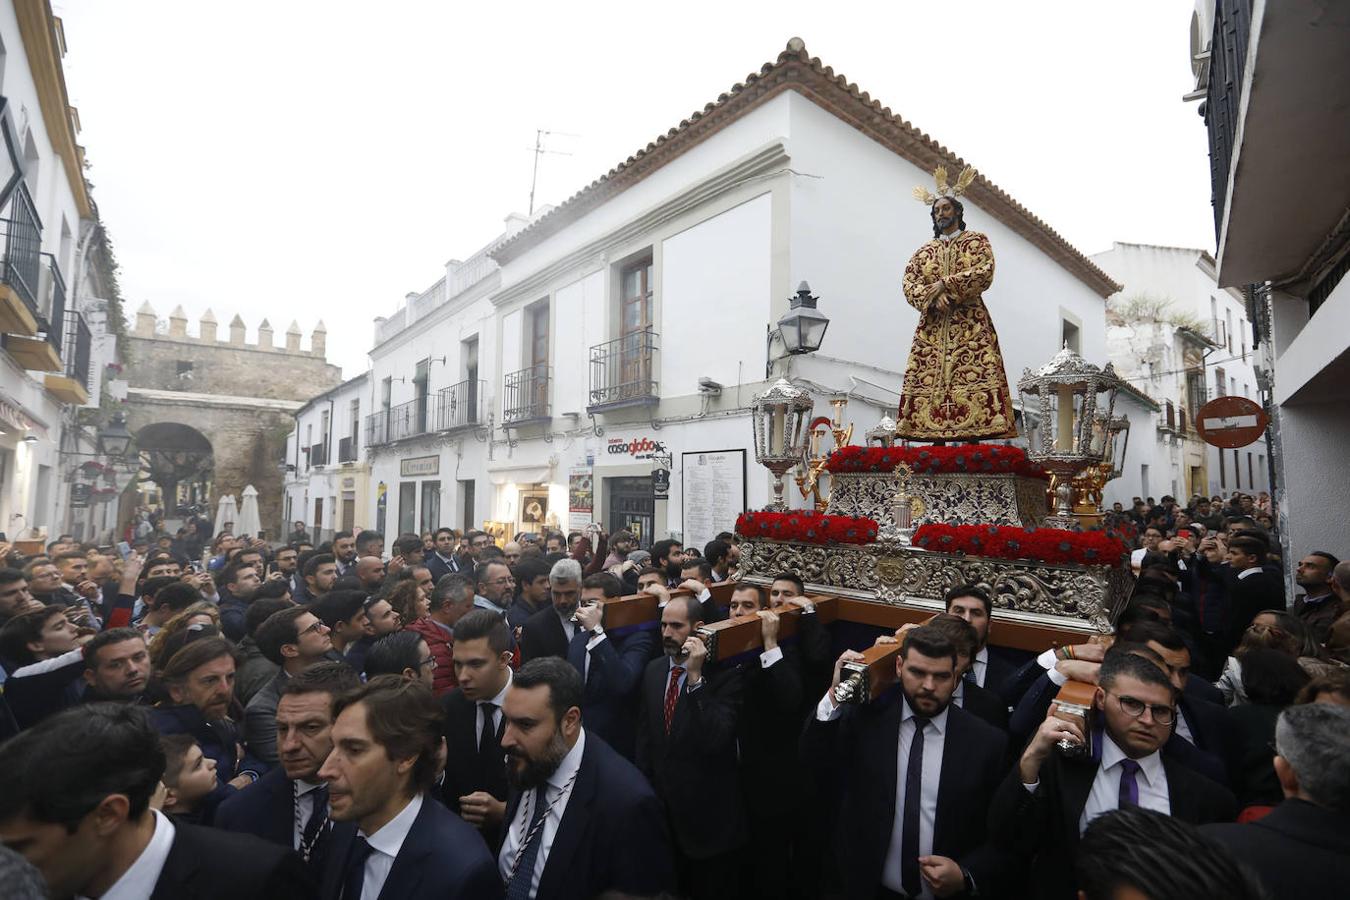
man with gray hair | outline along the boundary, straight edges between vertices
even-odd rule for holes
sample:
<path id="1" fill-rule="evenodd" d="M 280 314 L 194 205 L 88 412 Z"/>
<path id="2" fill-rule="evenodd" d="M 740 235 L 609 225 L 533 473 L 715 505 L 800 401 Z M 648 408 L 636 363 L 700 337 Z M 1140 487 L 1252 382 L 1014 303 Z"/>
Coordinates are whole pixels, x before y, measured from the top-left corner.
<path id="1" fill-rule="evenodd" d="M 522 627 L 519 640 L 522 664 L 536 658 L 548 656 L 567 657 L 569 644 L 579 628 L 575 617 L 580 596 L 582 573 L 580 564 L 574 559 L 563 559 L 555 563 L 549 573 L 551 603 L 528 618 Z"/>
<path id="2" fill-rule="evenodd" d="M 1330 655 L 1341 662 L 1350 663 L 1350 560 L 1339 562 L 1332 571 L 1331 588 L 1339 602 L 1341 612 L 1331 625 L 1326 643 L 1326 647 Z"/>
<path id="3" fill-rule="evenodd" d="M 474 608 L 474 588 L 472 580 L 464 574 L 452 573 L 441 577 L 434 588 L 427 615 L 404 625 L 405 629 L 416 633 L 422 637 L 436 663 L 433 680 L 433 693 L 439 698 L 457 686 L 453 663 L 454 626 L 463 616 Z"/>
<path id="4" fill-rule="evenodd" d="M 1200 830 L 1224 845 L 1257 874 L 1273 897 L 1324 896 L 1350 872 L 1350 731 L 1350 708 L 1328 703 L 1314 703 L 1286 708 L 1277 721 L 1274 766 L 1286 799 L 1263 818 L 1248 824 L 1207 825 Z"/>

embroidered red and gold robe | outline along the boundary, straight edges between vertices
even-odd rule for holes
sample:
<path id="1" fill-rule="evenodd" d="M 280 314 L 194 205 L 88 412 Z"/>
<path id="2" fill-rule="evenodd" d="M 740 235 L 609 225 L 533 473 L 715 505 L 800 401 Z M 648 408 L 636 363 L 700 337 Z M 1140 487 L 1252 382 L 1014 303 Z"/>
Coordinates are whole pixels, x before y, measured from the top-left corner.
<path id="1" fill-rule="evenodd" d="M 899 409 L 897 436 L 916 440 L 970 440 L 1016 437 L 1011 398 L 996 334 L 981 295 L 993 281 L 994 257 L 986 235 L 964 230 L 949 240 L 934 239 L 920 248 L 909 261 L 902 281 L 907 302 L 921 312 L 905 372 Z M 940 313 L 926 297 L 929 288 L 941 278 L 950 308 Z"/>

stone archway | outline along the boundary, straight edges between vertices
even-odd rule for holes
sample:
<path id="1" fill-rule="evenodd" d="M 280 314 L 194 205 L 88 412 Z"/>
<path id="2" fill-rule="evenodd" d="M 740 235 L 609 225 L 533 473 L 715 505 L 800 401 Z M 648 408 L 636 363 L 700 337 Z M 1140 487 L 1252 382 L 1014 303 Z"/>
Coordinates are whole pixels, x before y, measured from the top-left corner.
<path id="1" fill-rule="evenodd" d="M 153 481 L 162 491 L 166 515 L 174 519 L 203 511 L 209 518 L 215 461 L 211 442 L 199 431 L 191 426 L 174 422 L 162 422 L 144 426 L 134 434 L 141 461 L 140 477 L 142 481 Z"/>

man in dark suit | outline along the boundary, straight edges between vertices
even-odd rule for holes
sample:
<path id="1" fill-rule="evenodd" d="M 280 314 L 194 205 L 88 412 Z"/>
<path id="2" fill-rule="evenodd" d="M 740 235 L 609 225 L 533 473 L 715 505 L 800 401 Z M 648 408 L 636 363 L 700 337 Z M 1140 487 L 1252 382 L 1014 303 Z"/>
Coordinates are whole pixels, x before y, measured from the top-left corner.
<path id="1" fill-rule="evenodd" d="M 229 831 L 249 833 L 296 851 L 314 873 L 316 884 L 324 869 L 331 828 L 328 813 L 327 787 L 317 773 L 332 749 L 332 705 L 335 698 L 359 687 L 360 679 L 345 662 L 327 661 L 314 664 L 284 682 L 274 715 L 277 751 L 280 763 L 249 788 L 232 794 L 216 810 L 213 826 Z"/>
<path id="2" fill-rule="evenodd" d="M 1266 569 L 1267 545 L 1261 538 L 1245 533 L 1229 539 L 1227 553 L 1228 569 L 1226 575 L 1228 599 L 1225 634 L 1230 655 L 1240 641 L 1243 633 L 1257 614 L 1265 609 L 1285 609 L 1284 586 L 1282 578 Z"/>
<path id="3" fill-rule="evenodd" d="M 1256 873 L 1273 898 L 1323 897 L 1350 873 L 1350 777 L 1350 757 L 1344 750 L 1350 746 L 1350 709 L 1331 703 L 1312 703 L 1285 708 L 1276 725 L 1274 767 L 1286 799 L 1266 816 L 1249 824 L 1220 824 L 1205 826 L 1201 832 L 1223 844 Z"/>
<path id="4" fill-rule="evenodd" d="M 500 827 L 505 813 L 507 793 L 506 766 L 500 741 L 505 722 L 502 711 L 506 694 L 512 679 L 511 663 L 513 654 L 510 628 L 499 614 L 477 608 L 457 621 L 454 663 L 458 686 L 442 698 L 448 761 L 440 792 L 445 805 L 481 831 L 490 849 L 500 845 Z"/>
<path id="5" fill-rule="evenodd" d="M 1237 802 L 1230 792 L 1160 753 L 1171 732 L 1176 714 L 1175 688 L 1165 673 L 1151 661 L 1129 652 L 1109 652 L 1102 664 L 1094 703 L 1102 729 L 1086 736 L 1076 723 L 1055 717 L 1053 708 L 999 788 L 988 811 L 992 838 L 1010 852 L 1031 860 L 1034 895 L 1040 898 L 1074 898 L 1073 862 L 1081 833 L 1095 816 L 1123 805 L 1142 806 L 1194 824 L 1233 820 Z M 1053 749 L 1063 739 L 1091 749 L 1081 755 L 1064 756 Z"/>
<path id="6" fill-rule="evenodd" d="M 707 648 L 696 635 L 702 608 L 695 597 L 684 595 L 671 598 L 660 614 L 663 656 L 648 664 L 643 677 L 637 739 L 637 766 L 650 778 L 664 804 L 674 838 L 680 891 L 702 898 L 737 897 L 740 893 L 733 852 L 745 843 L 747 828 L 736 757 L 736 731 L 741 702 L 741 684 L 738 671 L 707 665 Z"/>
<path id="7" fill-rule="evenodd" d="M 581 675 L 586 685 L 582 706 L 588 733 L 600 736 L 615 750 L 629 760 L 635 757 L 636 725 L 642 673 L 656 650 L 656 634 L 653 630 L 639 629 L 620 635 L 607 633 L 603 626 L 603 600 L 619 597 L 623 591 L 619 579 L 608 573 L 598 573 L 583 579 L 581 591 L 581 600 L 576 613 L 577 631 L 569 645 L 566 658 Z"/>
<path id="8" fill-rule="evenodd" d="M 503 844 L 498 857 L 498 870 L 510 900 L 585 900 L 609 891 L 649 897 L 672 889 L 675 882 L 672 851 L 661 804 L 641 773 L 582 725 L 582 682 L 576 670 L 560 658 L 544 657 L 523 665 L 508 691 L 504 711 L 507 725 L 502 737 L 512 789 Z"/>
<path id="9" fill-rule="evenodd" d="M 977 643 L 977 649 L 972 661 L 971 668 L 976 685 L 981 688 L 1002 694 L 1004 686 L 1013 676 L 1015 669 L 1013 665 L 998 655 L 991 654 L 988 644 L 989 634 L 992 622 L 992 601 L 987 591 L 978 585 L 966 584 L 950 588 L 944 596 L 946 612 L 963 619 L 975 629 Z"/>
<path id="10" fill-rule="evenodd" d="M 439 582 L 445 575 L 461 573 L 472 575 L 472 571 L 466 571 L 463 560 L 455 553 L 456 539 L 452 529 L 442 527 L 437 529 L 434 536 L 434 550 L 425 557 L 424 563 L 432 575 L 434 581 Z M 470 564 L 467 569 L 473 569 Z"/>
<path id="11" fill-rule="evenodd" d="M 335 822 L 321 893 L 326 900 L 424 900 L 452 898 L 472 899 L 501 897 L 501 884 L 491 855 L 475 829 L 426 794 L 435 781 L 443 732 L 443 713 L 428 686 L 393 675 L 381 675 L 334 702 L 333 749 L 318 773 L 328 784 L 330 815 Z"/>
<path id="12" fill-rule="evenodd" d="M 837 833 L 837 850 L 846 896 L 878 898 L 948 896 L 965 892 L 998 896 L 1007 861 L 986 842 L 985 812 L 1000 775 L 1007 748 L 1004 733 L 950 703 L 957 681 L 957 650 L 937 628 L 921 627 L 905 632 L 896 662 L 899 684 L 869 704 L 840 706 L 833 695 L 842 664 L 863 657 L 848 650 L 837 661 L 831 688 L 819 704 L 804 736 L 804 751 L 816 767 L 838 772 L 842 780 Z"/>
<path id="13" fill-rule="evenodd" d="M 991 725 L 1004 731 L 1008 729 L 1008 711 L 1000 696 L 993 691 L 980 687 L 977 681 L 972 662 L 978 640 L 975 629 L 964 619 L 955 615 L 943 614 L 935 617 L 926 624 L 939 630 L 953 643 L 957 653 L 957 682 L 952 698 L 953 705 L 964 709 Z"/>
<path id="14" fill-rule="evenodd" d="M 570 559 L 563 559 L 554 564 L 549 574 L 551 594 L 551 603 L 529 617 L 523 625 L 520 638 L 521 660 L 526 662 L 545 656 L 567 657 L 569 643 L 578 631 L 577 623 L 573 619 L 579 601 L 582 577 L 580 564 Z"/>
<path id="15" fill-rule="evenodd" d="M 148 897 L 157 900 L 188 897 L 218 900 L 241 897 L 286 898 L 314 897 L 313 884 L 293 852 L 248 835 L 231 834 L 172 821 L 149 805 L 165 767 L 165 756 L 144 709 L 128 704 L 96 703 L 60 713 L 0 746 L 0 842 L 19 849 L 42 873 L 53 896 Z"/>
<path id="16" fill-rule="evenodd" d="M 279 666 L 279 671 L 246 705 L 244 719 L 244 735 L 250 754 L 271 766 L 278 762 L 278 737 L 275 712 L 285 683 L 311 666 L 326 659 L 333 649 L 327 626 L 305 607 L 292 606 L 272 614 L 256 630 L 255 639 L 264 656 Z"/>

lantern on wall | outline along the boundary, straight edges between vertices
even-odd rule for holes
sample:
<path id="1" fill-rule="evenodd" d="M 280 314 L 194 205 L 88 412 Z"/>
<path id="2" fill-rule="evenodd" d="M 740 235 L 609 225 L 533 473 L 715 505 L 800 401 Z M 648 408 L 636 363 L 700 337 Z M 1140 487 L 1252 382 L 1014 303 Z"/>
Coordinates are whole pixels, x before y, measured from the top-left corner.
<path id="1" fill-rule="evenodd" d="M 770 470 L 775 476 L 773 484 L 774 498 L 766 509 L 772 511 L 787 511 L 783 496 L 785 487 L 783 477 L 787 471 L 802 461 L 806 450 L 807 424 L 813 405 L 810 395 L 784 379 L 779 379 L 764 393 L 757 396 L 752 400 L 755 456 L 757 462 Z"/>

